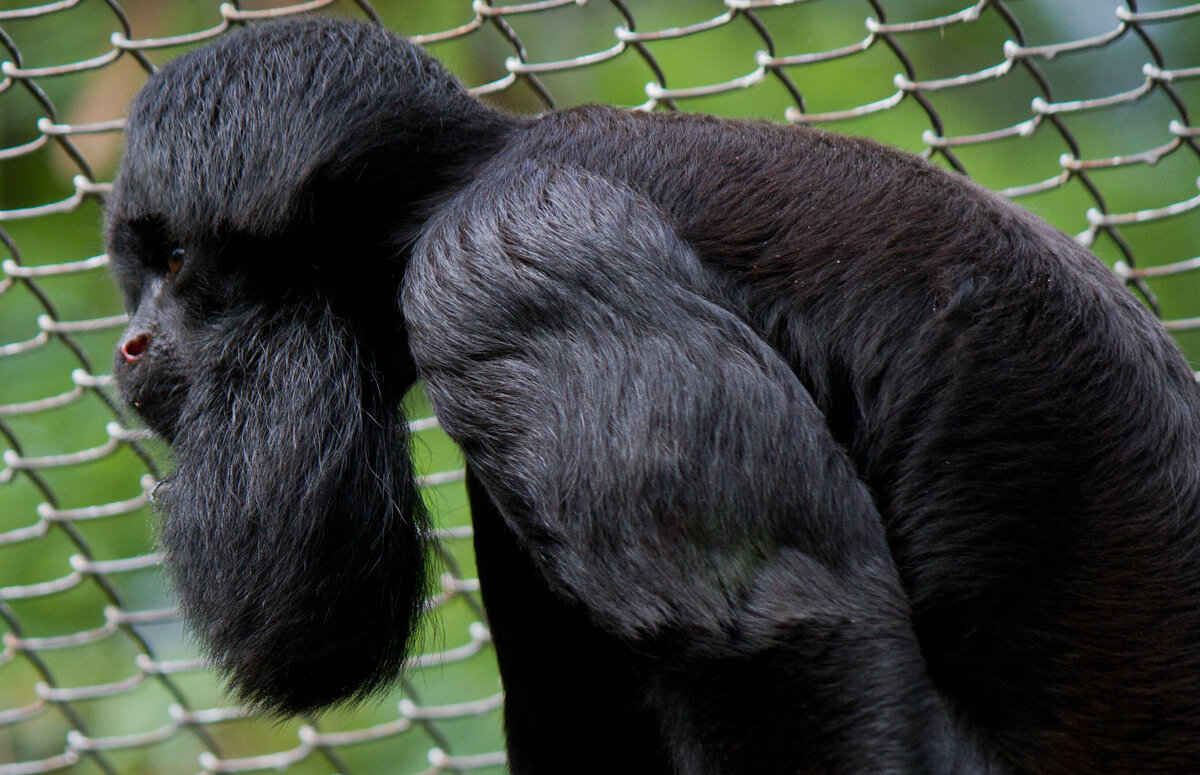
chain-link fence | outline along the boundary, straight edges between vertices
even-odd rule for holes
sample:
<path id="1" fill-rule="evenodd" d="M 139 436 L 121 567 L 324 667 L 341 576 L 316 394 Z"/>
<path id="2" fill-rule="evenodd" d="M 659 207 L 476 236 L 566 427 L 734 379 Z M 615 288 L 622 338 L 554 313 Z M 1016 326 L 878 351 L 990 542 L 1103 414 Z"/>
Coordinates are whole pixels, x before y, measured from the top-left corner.
<path id="1" fill-rule="evenodd" d="M 1099 0 L 983 0 L 965 8 L 942 0 L 543 0 L 505 5 L 487 0 L 269 3 L 142 0 L 0 0 L 0 770 L 0 774 L 197 772 L 388 773 L 502 771 L 499 685 L 477 592 L 458 454 L 431 419 L 414 423 L 425 494 L 439 522 L 441 590 L 431 602 L 423 649 L 403 685 L 382 701 L 287 723 L 259 717 L 231 705 L 187 638 L 160 572 L 147 494 L 166 465 L 163 445 L 136 427 L 114 399 L 109 374 L 112 345 L 124 322 L 99 239 L 102 206 L 118 153 L 125 103 L 155 65 L 238 26 L 288 14 L 321 11 L 366 17 L 418 38 L 483 96 L 513 110 L 530 111 L 602 101 L 645 110 L 688 110 L 826 125 L 836 130 L 875 136 L 971 175 L 1044 216 L 1096 251 L 1175 332 L 1194 363 L 1200 359 L 1200 270 L 1200 121 L 1200 3 Z M 422 395 L 413 392 L 408 416 L 428 416 Z"/>

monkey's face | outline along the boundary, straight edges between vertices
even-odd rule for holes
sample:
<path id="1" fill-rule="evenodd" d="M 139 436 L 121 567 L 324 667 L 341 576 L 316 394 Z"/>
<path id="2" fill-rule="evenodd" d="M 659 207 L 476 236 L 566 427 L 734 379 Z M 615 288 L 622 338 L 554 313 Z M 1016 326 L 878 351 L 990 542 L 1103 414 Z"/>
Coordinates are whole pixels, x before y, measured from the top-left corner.
<path id="1" fill-rule="evenodd" d="M 165 240 L 161 224 L 150 220 L 113 224 L 110 230 L 109 253 L 114 271 L 119 280 L 131 318 L 129 325 L 117 346 L 113 370 L 122 398 L 137 411 L 154 431 L 169 441 L 175 437 L 190 382 L 188 364 L 194 362 L 197 332 L 189 323 L 189 314 L 179 292 L 188 279 L 183 267 L 188 258 L 188 249 Z M 187 266 L 188 274 L 195 268 Z"/>
<path id="2" fill-rule="evenodd" d="M 314 254 L 328 246 L 305 227 L 295 235 L 247 236 L 209 224 L 207 238 L 178 221 L 146 210 L 136 191 L 144 191 L 136 163 L 124 167 L 110 201 L 108 244 L 113 270 L 122 287 L 131 319 L 115 353 L 114 373 L 122 396 L 171 445 L 175 466 L 155 500 L 163 515 L 159 538 L 184 614 L 216 663 L 246 701 L 297 713 L 374 691 L 396 677 L 425 593 L 424 516 L 408 458 L 407 430 L 398 411 L 399 400 L 413 380 L 393 288 L 388 289 L 377 278 L 392 270 L 379 267 L 356 293 L 349 281 L 326 277 Z"/>

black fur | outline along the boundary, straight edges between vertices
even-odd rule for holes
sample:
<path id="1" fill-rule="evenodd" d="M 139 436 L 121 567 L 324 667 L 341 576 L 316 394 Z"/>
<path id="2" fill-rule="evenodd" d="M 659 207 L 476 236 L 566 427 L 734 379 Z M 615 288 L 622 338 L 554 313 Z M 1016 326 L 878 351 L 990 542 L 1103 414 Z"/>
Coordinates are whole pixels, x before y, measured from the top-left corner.
<path id="1" fill-rule="evenodd" d="M 173 62 L 149 82 L 132 107 L 127 154 L 109 208 L 110 253 L 135 314 L 116 366 L 123 393 L 174 446 L 179 466 L 166 491 L 163 541 L 188 617 L 246 699 L 291 712 L 369 693 L 396 674 L 423 594 L 423 518 L 396 403 L 419 373 L 445 427 L 468 455 L 479 569 L 505 687 L 510 766 L 515 773 L 1198 773 L 1200 765 L 1200 396 L 1187 364 L 1164 331 L 1091 256 L 1061 233 L 969 182 L 876 143 L 770 124 L 586 108 L 526 120 L 506 117 L 477 103 L 417 47 L 373 27 L 311 19 L 242 30 Z"/>

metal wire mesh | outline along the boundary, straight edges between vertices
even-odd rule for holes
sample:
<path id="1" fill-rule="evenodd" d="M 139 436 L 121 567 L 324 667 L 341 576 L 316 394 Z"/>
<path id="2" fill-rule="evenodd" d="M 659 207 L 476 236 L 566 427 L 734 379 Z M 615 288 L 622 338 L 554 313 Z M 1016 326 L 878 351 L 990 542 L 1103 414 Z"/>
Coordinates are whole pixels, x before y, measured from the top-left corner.
<path id="1" fill-rule="evenodd" d="M 230 704 L 186 637 L 159 569 L 147 496 L 163 468 L 164 446 L 131 424 L 113 397 L 107 363 L 124 316 L 105 271 L 98 229 L 128 98 L 154 65 L 241 24 L 321 9 L 365 17 L 415 37 L 450 64 L 477 94 L 511 108 L 533 111 L 599 100 L 647 110 L 694 110 L 816 124 L 879 137 L 970 175 L 1022 202 L 1093 248 L 1172 328 L 1195 363 L 1200 347 L 1187 333 L 1200 328 L 1200 191 L 1200 130 L 1190 112 L 1200 106 L 1200 3 L 984 0 L 964 8 L 938 0 L 679 0 L 543 0 L 505 5 L 487 0 L 270 3 L 127 0 L 65 0 L 33 5 L 0 0 L 0 669 L 0 775 L 58 772 L 431 772 L 502 771 L 498 682 L 477 593 L 458 455 L 432 419 L 414 422 L 425 494 L 440 521 L 441 592 L 430 602 L 431 626 L 409 680 L 384 702 L 292 722 L 260 718 Z M 409 417 L 429 414 L 421 394 L 412 394 Z"/>

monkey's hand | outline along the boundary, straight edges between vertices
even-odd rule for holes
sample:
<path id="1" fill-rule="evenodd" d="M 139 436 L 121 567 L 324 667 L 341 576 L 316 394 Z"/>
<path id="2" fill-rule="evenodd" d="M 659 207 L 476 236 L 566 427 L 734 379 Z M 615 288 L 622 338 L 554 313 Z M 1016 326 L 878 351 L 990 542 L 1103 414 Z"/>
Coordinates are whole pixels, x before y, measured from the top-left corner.
<path id="1" fill-rule="evenodd" d="M 684 772 L 767 772 L 789 761 L 805 772 L 960 772 L 983 770 L 982 756 L 956 731 L 926 671 L 874 502 L 806 391 L 780 357 L 723 301 L 717 281 L 653 208 L 629 191 L 584 172 L 500 161 L 431 222 L 408 270 L 403 304 L 414 354 L 444 428 L 459 443 L 510 527 L 555 591 L 584 605 L 597 623 L 652 659 L 651 701 L 660 711 L 677 766 Z"/>

